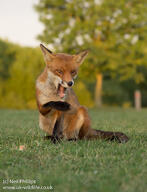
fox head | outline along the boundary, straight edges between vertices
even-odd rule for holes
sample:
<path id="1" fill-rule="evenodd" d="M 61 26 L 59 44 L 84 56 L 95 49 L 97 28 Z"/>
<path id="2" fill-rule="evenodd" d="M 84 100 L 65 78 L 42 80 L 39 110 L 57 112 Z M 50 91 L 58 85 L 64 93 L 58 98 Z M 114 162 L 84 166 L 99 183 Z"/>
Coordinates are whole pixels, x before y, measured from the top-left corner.
<path id="1" fill-rule="evenodd" d="M 62 89 L 64 90 L 74 85 L 74 80 L 77 76 L 78 70 L 80 65 L 81 65 L 88 53 L 88 51 L 86 50 L 79 53 L 75 55 L 71 55 L 63 53 L 53 53 L 43 45 L 41 43 L 40 46 L 43 54 L 46 65 L 49 78 L 55 84 L 56 88 L 60 90 L 60 96 L 60 97 L 64 97 L 66 91 L 61 91 Z M 61 93 L 62 92 L 62 95 Z"/>

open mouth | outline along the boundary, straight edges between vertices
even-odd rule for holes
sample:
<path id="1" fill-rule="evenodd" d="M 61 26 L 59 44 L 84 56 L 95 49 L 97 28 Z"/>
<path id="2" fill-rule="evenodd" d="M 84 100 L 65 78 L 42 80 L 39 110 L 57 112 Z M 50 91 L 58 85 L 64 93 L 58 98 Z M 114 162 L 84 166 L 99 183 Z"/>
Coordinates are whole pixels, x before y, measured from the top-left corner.
<path id="1" fill-rule="evenodd" d="M 57 94 L 58 94 L 60 98 L 64 98 L 66 93 L 66 89 L 68 88 L 63 87 L 60 83 L 58 86 Z"/>

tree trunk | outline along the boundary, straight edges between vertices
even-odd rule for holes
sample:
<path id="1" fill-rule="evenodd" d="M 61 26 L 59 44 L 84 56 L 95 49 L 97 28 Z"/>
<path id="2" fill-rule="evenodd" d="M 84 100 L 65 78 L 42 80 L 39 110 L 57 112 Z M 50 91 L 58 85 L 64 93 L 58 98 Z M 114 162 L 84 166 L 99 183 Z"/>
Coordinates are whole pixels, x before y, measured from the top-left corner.
<path id="1" fill-rule="evenodd" d="M 95 103 L 97 107 L 102 107 L 102 87 L 103 75 L 101 73 L 97 73 L 99 74 L 96 74 L 96 82 L 95 97 Z"/>
<path id="2" fill-rule="evenodd" d="M 141 91 L 140 90 L 136 90 L 134 93 L 134 98 L 135 108 L 136 110 L 140 110 L 141 108 L 141 102 L 142 104 L 141 99 Z"/>

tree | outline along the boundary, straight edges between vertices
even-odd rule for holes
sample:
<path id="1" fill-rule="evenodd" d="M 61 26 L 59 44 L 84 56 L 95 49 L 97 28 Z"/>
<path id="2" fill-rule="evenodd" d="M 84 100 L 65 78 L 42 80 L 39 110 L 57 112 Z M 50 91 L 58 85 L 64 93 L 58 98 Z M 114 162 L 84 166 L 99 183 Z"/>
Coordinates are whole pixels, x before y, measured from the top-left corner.
<path id="1" fill-rule="evenodd" d="M 0 107 L 15 108 L 36 108 L 35 91 L 35 81 L 37 77 L 40 73 L 44 66 L 44 64 L 40 48 L 21 47 L 10 42 L 1 40 L 0 43 L 0 88 L 1 86 L 0 93 Z"/>
<path id="2" fill-rule="evenodd" d="M 16 58 L 10 70 L 10 79 L 8 79 L 6 88 L 9 93 L 8 98 L 9 101 L 13 100 L 13 104 L 11 104 L 12 107 L 23 108 L 35 108 L 36 106 L 35 93 L 35 82 L 37 77 L 40 73 L 44 66 L 42 55 L 39 48 L 21 47 L 17 50 Z"/>
<path id="3" fill-rule="evenodd" d="M 9 70 L 12 64 L 15 59 L 15 55 L 16 53 L 15 49 L 15 45 L 6 41 L 0 39 L 0 80 L 4 80 L 3 81 L 8 79 L 10 75 L 9 72 L 10 72 Z"/>
<path id="4" fill-rule="evenodd" d="M 145 59 L 146 51 L 145 45 L 147 40 L 147 24 L 146 20 L 147 16 L 147 8 L 145 5 L 145 0 L 142 1 L 138 0 L 122 0 L 118 1 L 112 0 L 74 0 L 76 1 L 68 0 L 40 0 L 39 3 L 34 7 L 39 14 L 40 21 L 44 24 L 44 31 L 38 37 L 41 41 L 53 46 L 57 51 L 61 51 L 71 53 L 85 49 L 90 48 L 90 55 L 88 59 L 87 64 L 82 67 L 83 71 L 89 76 L 95 77 L 96 81 L 95 99 L 97 107 L 102 105 L 102 80 L 104 75 L 108 74 L 115 78 L 117 77 L 121 80 L 125 80 L 131 78 L 139 82 L 143 81 L 143 74 L 139 71 L 140 66 L 146 65 Z"/>

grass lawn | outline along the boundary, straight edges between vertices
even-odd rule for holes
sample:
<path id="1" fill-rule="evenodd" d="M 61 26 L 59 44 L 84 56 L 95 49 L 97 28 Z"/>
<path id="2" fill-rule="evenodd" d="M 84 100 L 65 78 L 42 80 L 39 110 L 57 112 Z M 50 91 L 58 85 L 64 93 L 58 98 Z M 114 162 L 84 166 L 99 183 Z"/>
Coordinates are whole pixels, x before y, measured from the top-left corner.
<path id="1" fill-rule="evenodd" d="M 25 110 L 21 111 L 17 110 L 0 110 L 0 191 L 48 191 L 46 190 L 27 190 L 23 189 L 19 190 L 13 190 L 3 189 L 4 186 L 30 186 L 27 180 L 35 180 L 36 183 L 31 185 L 44 186 L 53 186 L 53 191 L 62 192 L 145 192 L 147 189 L 147 109 L 138 112 L 131 109 L 127 110 L 117 109 L 104 109 L 100 110 L 91 110 L 90 115 L 92 119 L 93 128 L 97 129 L 119 131 L 126 133 L 130 138 L 129 142 L 125 144 L 112 143 L 99 140 L 92 141 L 62 142 L 59 144 L 53 144 L 49 141 L 46 141 L 42 138 L 44 134 L 39 128 L 38 123 L 38 112 L 29 110 Z M 18 182 L 19 179 L 24 179 L 26 183 L 10 183 L 13 182 Z M 25 145 L 25 149 L 21 151 L 18 149 L 20 145 Z M 2 183 L 7 181 L 8 184 Z"/>

